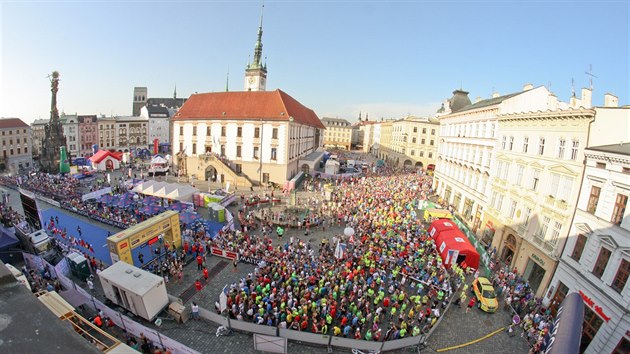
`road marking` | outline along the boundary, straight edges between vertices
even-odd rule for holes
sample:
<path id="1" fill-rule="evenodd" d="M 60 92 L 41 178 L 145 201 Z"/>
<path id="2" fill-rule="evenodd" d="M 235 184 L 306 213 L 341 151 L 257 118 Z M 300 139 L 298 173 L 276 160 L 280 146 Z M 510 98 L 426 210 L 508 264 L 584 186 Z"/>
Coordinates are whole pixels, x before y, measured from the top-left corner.
<path id="1" fill-rule="evenodd" d="M 435 351 L 437 352 L 443 352 L 456 349 L 470 345 L 478 342 L 488 338 L 506 329 L 503 327 L 499 329 L 484 336 L 469 342 L 454 346 L 450 347 L 442 348 Z"/>

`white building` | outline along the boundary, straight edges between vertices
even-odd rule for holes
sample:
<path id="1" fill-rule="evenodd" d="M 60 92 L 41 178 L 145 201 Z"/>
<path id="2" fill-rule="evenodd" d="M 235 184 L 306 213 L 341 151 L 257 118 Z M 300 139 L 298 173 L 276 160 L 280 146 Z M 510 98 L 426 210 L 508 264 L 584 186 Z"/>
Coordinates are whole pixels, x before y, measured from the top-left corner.
<path id="1" fill-rule="evenodd" d="M 71 115 L 67 115 L 63 112 L 59 119 L 62 124 L 63 133 L 66 138 L 67 149 L 68 157 L 73 157 L 80 156 L 79 127 L 79 123 L 77 114 Z"/>
<path id="2" fill-rule="evenodd" d="M 153 145 L 154 140 L 157 139 L 160 146 L 170 145 L 170 118 L 171 114 L 168 108 L 161 106 L 148 105 L 141 108 L 141 116 L 148 119 L 148 141 L 149 145 Z M 149 150 L 153 152 L 153 148 Z"/>
<path id="3" fill-rule="evenodd" d="M 627 207 L 630 190 L 630 145 L 627 129 L 625 143 L 591 147 L 585 150 L 586 165 L 575 216 L 570 228 L 569 236 L 546 298 L 546 302 L 551 302 L 551 307 L 554 311 L 568 293 L 578 292 L 585 301 L 585 314 L 580 352 L 589 353 L 627 353 L 630 346 L 630 287 L 626 285 L 630 271 L 630 211 Z"/>
<path id="4" fill-rule="evenodd" d="M 531 85 L 525 85 L 523 91 L 501 96 L 495 94 L 492 98 L 484 100 L 479 99 L 473 104 L 468 97 L 468 92 L 457 90 L 453 92 L 453 97 L 446 102 L 448 107 L 439 111 L 440 135 L 433 188 L 442 199 L 444 204 L 453 205 L 455 211 L 462 215 L 465 221 L 471 226 L 471 230 L 476 233 L 480 226 L 484 211 L 488 203 L 490 173 L 498 137 L 497 115 L 517 112 L 544 111 L 549 110 L 549 100 L 550 92 L 543 86 L 535 88 Z"/>

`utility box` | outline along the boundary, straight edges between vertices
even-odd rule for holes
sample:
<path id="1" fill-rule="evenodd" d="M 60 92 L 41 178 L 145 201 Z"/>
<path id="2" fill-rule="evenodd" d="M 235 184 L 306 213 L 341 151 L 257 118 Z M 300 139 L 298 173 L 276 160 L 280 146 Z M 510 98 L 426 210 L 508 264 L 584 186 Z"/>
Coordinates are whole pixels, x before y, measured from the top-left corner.
<path id="1" fill-rule="evenodd" d="M 122 261 L 119 261 L 114 264 L 101 272 L 100 271 L 99 277 L 106 297 L 116 304 L 128 310 L 134 314 L 149 321 L 153 321 L 158 314 L 167 306 L 169 302 L 166 287 L 163 278 L 141 269 Z"/>
<path id="2" fill-rule="evenodd" d="M 82 255 L 75 252 L 71 252 L 65 257 L 68 259 L 68 263 L 72 274 L 78 278 L 82 280 L 86 280 L 91 274 L 88 263 L 87 259 Z"/>
<path id="3" fill-rule="evenodd" d="M 188 312 L 185 306 L 177 302 L 172 302 L 169 306 L 168 311 L 169 315 L 173 317 L 177 323 L 184 323 L 189 319 Z"/>

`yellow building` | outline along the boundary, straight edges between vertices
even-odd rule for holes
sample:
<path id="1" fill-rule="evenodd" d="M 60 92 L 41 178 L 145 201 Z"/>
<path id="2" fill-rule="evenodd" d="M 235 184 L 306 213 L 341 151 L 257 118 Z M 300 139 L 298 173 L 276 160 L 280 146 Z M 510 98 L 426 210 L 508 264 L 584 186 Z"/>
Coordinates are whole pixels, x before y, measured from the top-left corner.
<path id="1" fill-rule="evenodd" d="M 326 128 L 323 137 L 323 144 L 325 148 L 339 148 L 347 150 L 351 150 L 353 128 L 350 122 L 344 119 L 324 117 L 321 120 Z"/>
<path id="2" fill-rule="evenodd" d="M 381 125 L 381 134 L 380 138 L 381 144 L 378 157 L 400 167 L 411 167 L 433 169 L 435 165 L 435 160 L 437 156 L 437 147 L 439 132 L 439 121 L 434 118 L 422 118 L 411 116 L 401 119 L 376 123 Z"/>

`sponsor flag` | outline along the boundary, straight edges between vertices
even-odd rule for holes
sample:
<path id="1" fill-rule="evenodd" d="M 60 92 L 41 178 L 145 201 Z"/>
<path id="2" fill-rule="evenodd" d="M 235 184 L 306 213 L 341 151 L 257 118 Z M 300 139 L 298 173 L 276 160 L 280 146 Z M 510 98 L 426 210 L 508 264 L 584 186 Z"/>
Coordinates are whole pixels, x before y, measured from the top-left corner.
<path id="1" fill-rule="evenodd" d="M 337 259 L 340 259 L 344 257 L 346 248 L 346 244 L 344 243 L 340 243 L 338 240 L 334 255 Z"/>

